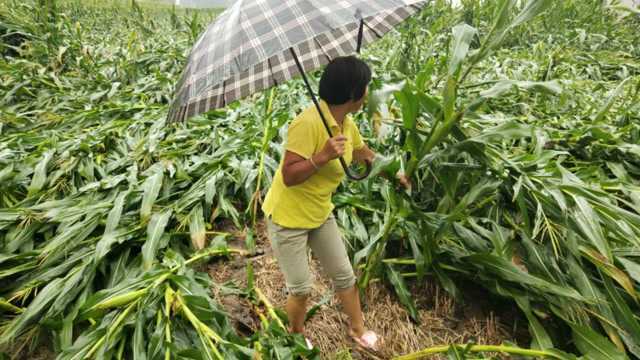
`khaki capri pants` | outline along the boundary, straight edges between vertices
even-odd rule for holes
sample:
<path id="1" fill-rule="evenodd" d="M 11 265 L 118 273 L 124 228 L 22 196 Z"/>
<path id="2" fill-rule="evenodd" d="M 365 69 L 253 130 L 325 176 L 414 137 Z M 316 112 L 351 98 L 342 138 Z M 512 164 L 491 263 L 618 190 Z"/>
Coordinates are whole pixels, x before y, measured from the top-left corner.
<path id="1" fill-rule="evenodd" d="M 284 275 L 287 288 L 290 294 L 298 296 L 308 296 L 313 286 L 313 278 L 310 271 L 307 248 L 310 247 L 314 256 L 318 259 L 324 271 L 331 279 L 336 291 L 344 290 L 353 287 L 356 279 L 334 216 L 331 214 L 324 224 L 314 229 L 306 229 L 286 228 L 272 222 L 271 218 L 267 218 L 267 229 L 273 251 L 280 268 Z"/>

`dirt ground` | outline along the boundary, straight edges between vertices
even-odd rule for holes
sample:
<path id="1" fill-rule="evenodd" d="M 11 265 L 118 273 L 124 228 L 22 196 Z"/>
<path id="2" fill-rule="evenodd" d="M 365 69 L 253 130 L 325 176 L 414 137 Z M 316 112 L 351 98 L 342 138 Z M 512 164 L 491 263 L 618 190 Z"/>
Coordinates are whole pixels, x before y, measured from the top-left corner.
<path id="1" fill-rule="evenodd" d="M 324 359 L 356 359 L 387 358 L 420 350 L 433 346 L 451 344 L 464 344 L 472 341 L 479 344 L 499 344 L 505 341 L 514 341 L 512 334 L 517 332 L 513 327 L 513 317 L 511 313 L 501 318 L 483 299 L 464 305 L 458 304 L 430 279 L 418 284 L 411 284 L 420 319 L 420 324 L 413 323 L 389 286 L 375 280 L 364 293 L 363 303 L 366 326 L 379 334 L 384 341 L 377 357 L 359 352 L 352 342 L 346 335 L 347 319 L 340 310 L 340 305 L 333 295 L 330 283 L 322 274 L 319 264 L 312 259 L 312 269 L 315 279 L 310 306 L 330 298 L 306 324 L 306 334 L 315 346 L 319 348 Z M 255 283 L 275 307 L 284 308 L 286 293 L 283 277 L 272 254 L 264 230 L 264 224 L 260 223 L 258 227 L 257 247 L 259 255 L 252 258 L 236 257 L 230 261 L 220 261 L 209 264 L 208 271 L 214 282 L 221 283 L 232 280 L 241 287 L 246 286 L 246 262 L 251 261 L 254 269 Z M 216 299 L 220 302 L 236 321 L 236 325 L 257 325 L 257 320 L 250 310 L 251 306 L 245 300 L 233 295 L 222 295 L 214 286 L 212 290 Z M 234 232 L 234 239 L 229 242 L 231 247 L 243 247 L 244 233 Z M 485 295 L 479 293 L 471 295 L 476 299 Z"/>

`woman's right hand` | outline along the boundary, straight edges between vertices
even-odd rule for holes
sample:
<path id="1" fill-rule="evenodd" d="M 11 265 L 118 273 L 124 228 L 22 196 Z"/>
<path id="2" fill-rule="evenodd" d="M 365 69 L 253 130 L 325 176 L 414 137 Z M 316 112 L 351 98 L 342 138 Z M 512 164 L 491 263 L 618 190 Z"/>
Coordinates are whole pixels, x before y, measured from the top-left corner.
<path id="1" fill-rule="evenodd" d="M 343 135 L 338 135 L 329 139 L 328 139 L 323 148 L 321 152 L 324 161 L 322 162 L 327 162 L 331 160 L 336 159 L 344 155 L 346 143 L 347 138 Z"/>

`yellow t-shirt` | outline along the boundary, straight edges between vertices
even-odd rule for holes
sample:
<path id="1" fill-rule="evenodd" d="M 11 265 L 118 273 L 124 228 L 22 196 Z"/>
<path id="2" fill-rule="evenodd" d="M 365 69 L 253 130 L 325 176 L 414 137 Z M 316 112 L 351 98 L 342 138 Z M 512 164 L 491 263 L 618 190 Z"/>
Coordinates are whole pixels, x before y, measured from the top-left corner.
<path id="1" fill-rule="evenodd" d="M 345 174 L 338 159 L 334 159 L 323 166 L 304 182 L 294 186 L 287 187 L 284 183 L 282 173 L 282 161 L 275 175 L 262 207 L 265 216 L 271 215 L 273 222 L 283 227 L 308 229 L 317 228 L 325 222 L 334 207 L 331 201 L 332 194 L 337 188 Z M 307 159 L 322 150 L 329 137 L 315 105 L 311 105 L 293 120 L 288 129 L 285 150 L 293 152 Z M 343 122 L 342 134 L 347 138 L 345 152 L 343 157 L 348 166 L 352 162 L 352 150 L 358 150 L 364 147 L 364 143 L 357 127 L 351 117 L 347 116 Z M 320 100 L 320 107 L 334 136 L 341 134 L 341 129 L 332 115 L 326 102 Z"/>

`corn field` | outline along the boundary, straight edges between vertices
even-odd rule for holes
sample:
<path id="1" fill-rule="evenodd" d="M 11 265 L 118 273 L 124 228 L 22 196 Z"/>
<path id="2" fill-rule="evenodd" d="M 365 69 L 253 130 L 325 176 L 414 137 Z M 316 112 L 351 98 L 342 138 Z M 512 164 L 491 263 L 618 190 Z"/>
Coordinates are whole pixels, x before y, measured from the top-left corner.
<path id="1" fill-rule="evenodd" d="M 460 280 L 469 282 L 515 304 L 528 325 L 531 342 L 519 344 L 445 344 L 413 354 L 397 354 L 399 359 L 416 359 L 439 353 L 453 360 L 493 355 L 559 359 L 640 359 L 640 11 L 599 0 L 462 0 L 459 8 L 444 0 L 434 0 L 423 12 L 363 52 L 375 72 L 365 110 L 354 117 L 369 145 L 384 156 L 366 182 L 344 182 L 334 197 L 335 211 L 364 290 L 373 278 L 386 280 L 414 321 L 418 321 L 412 283 L 435 281 L 457 300 L 463 298 Z M 310 102 L 299 79 L 179 124 L 167 124 L 165 118 L 189 48 L 217 12 L 154 8 L 131 2 L 30 1 L 0 0 L 0 349 L 24 355 L 44 342 L 61 359 L 266 359 L 321 358 L 318 349 L 308 350 L 302 336 L 287 334 L 286 313 L 272 305 L 253 281 L 251 268 L 246 288 L 233 283 L 216 283 L 197 266 L 211 259 L 254 254 L 259 205 L 279 164 L 287 123 Z M 249 299 L 261 326 L 248 335 L 235 330 L 224 308 L 212 298 L 211 287 Z M 376 175 L 401 169 L 413 180 L 412 191 L 403 191 Z M 229 247 L 224 220 L 246 233 L 244 248 Z"/>

